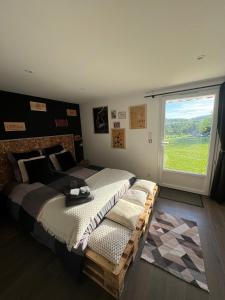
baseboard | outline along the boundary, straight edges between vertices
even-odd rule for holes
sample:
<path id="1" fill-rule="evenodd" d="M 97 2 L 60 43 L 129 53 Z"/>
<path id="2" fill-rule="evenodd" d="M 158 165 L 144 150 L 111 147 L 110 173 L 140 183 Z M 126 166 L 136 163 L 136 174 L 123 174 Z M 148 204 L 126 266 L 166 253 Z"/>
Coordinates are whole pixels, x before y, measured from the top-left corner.
<path id="1" fill-rule="evenodd" d="M 198 194 L 206 196 L 208 196 L 208 194 L 207 193 L 203 193 L 201 190 L 183 187 L 174 185 L 161 183 L 160 186 L 171 188 L 183 191 L 185 191 Z"/>

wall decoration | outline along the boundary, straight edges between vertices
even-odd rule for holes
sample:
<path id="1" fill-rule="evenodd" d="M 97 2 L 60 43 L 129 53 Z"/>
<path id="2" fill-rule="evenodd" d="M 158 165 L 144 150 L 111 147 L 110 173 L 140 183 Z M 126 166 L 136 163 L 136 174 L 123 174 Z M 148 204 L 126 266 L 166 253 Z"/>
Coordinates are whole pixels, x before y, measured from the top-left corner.
<path id="1" fill-rule="evenodd" d="M 121 119 L 126 119 L 126 111 L 122 111 L 118 112 L 118 118 Z"/>
<path id="2" fill-rule="evenodd" d="M 68 127 L 68 120 L 66 119 L 55 119 L 55 123 L 56 127 Z"/>
<path id="3" fill-rule="evenodd" d="M 114 127 L 115 128 L 120 128 L 120 122 L 115 122 L 113 123 Z"/>
<path id="4" fill-rule="evenodd" d="M 0 102 L 2 106 L 0 110 L 0 140 L 6 140 L 24 138 L 47 136 L 52 136 L 60 134 L 69 134 L 78 135 L 82 136 L 79 108 L 79 104 L 62 102 L 63 101 L 58 101 L 27 95 L 2 91 L 0 91 Z M 24 131 L 5 131 L 4 121 L 9 122 L 19 121 L 25 122 L 26 130 Z M 46 112 L 36 111 L 32 111 L 30 106 L 30 102 L 41 103 L 46 104 Z M 54 119 L 68 119 L 68 127 L 56 127 Z M 76 110 L 78 116 L 74 117 L 67 117 L 66 112 L 67 108 L 68 109 Z"/>
<path id="5" fill-rule="evenodd" d="M 108 116 L 108 108 L 106 105 L 105 107 L 101 107 L 93 108 L 94 127 L 94 132 L 97 133 L 109 133 Z"/>
<path id="6" fill-rule="evenodd" d="M 37 111 L 46 112 L 47 110 L 46 103 L 38 102 L 30 101 L 30 107 L 31 111 Z"/>
<path id="7" fill-rule="evenodd" d="M 13 131 L 26 131 L 26 129 L 25 122 L 4 122 L 4 127 L 6 132 Z"/>
<path id="8" fill-rule="evenodd" d="M 115 110 L 111 110 L 111 117 L 112 119 L 116 119 L 117 115 L 117 111 Z"/>
<path id="9" fill-rule="evenodd" d="M 112 129 L 112 147 L 115 148 L 125 149 L 125 129 L 123 128 L 121 129 Z"/>
<path id="10" fill-rule="evenodd" d="M 82 139 L 80 135 L 74 135 L 74 140 L 76 141 L 80 141 Z"/>
<path id="11" fill-rule="evenodd" d="M 130 107 L 130 129 L 139 129 L 146 128 L 147 126 L 146 108 L 146 104 L 142 105 L 134 106 Z"/>
<path id="12" fill-rule="evenodd" d="M 77 111 L 74 109 L 69 109 L 65 110 L 67 111 L 67 116 L 69 116 L 73 117 L 77 116 Z"/>

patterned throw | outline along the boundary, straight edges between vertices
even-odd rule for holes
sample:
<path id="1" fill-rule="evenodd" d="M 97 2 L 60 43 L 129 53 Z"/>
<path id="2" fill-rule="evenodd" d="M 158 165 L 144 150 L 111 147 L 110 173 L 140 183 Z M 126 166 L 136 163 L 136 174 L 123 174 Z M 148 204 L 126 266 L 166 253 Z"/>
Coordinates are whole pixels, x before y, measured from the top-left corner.
<path id="1" fill-rule="evenodd" d="M 141 258 L 163 269 L 185 281 L 203 289 L 204 290 L 209 292 L 206 277 L 202 250 L 198 231 L 197 222 L 175 217 L 169 214 L 158 211 L 155 211 L 148 233 L 147 239 L 142 253 Z"/>

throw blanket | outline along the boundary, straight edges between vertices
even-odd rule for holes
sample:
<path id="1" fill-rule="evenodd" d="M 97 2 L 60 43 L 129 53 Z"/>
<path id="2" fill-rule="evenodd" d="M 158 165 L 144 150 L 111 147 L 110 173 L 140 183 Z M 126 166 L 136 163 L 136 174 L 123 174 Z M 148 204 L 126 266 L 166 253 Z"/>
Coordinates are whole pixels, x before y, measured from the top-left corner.
<path id="1" fill-rule="evenodd" d="M 87 179 L 86 182 L 90 189 L 94 197 L 93 201 L 72 207 L 65 207 L 65 195 L 58 195 L 54 197 L 46 203 L 38 216 L 38 222 L 40 222 L 47 232 L 55 236 L 59 240 L 66 243 L 69 251 L 73 248 L 77 249 L 79 246 L 82 250 L 86 247 L 89 234 L 96 228 L 107 212 L 108 212 L 130 187 L 130 179 L 134 177 L 133 174 L 123 170 L 105 169 Z"/>
<path id="2" fill-rule="evenodd" d="M 47 185 L 39 183 L 29 184 L 19 184 L 13 189 L 9 197 L 12 201 L 23 208 L 13 212 L 16 218 L 23 219 L 23 223 L 28 223 L 29 231 L 35 232 L 36 222 L 42 226 L 50 235 L 55 237 L 59 241 L 66 244 L 68 250 L 77 249 L 83 250 L 86 246 L 88 237 L 101 221 L 105 215 L 125 192 L 127 191 L 131 184 L 130 181 L 135 178 L 133 174 L 122 170 L 108 169 L 104 169 L 98 172 L 91 170 L 93 175 L 87 178 L 86 182 L 94 196 L 94 200 L 84 204 L 72 207 L 65 207 L 65 196 L 61 193 L 74 177 L 69 175 L 61 175 L 58 179 Z M 86 171 L 81 168 L 81 170 L 77 169 L 70 173 L 72 175 L 76 174 L 76 177 L 83 179 L 91 174 L 90 171 Z"/>

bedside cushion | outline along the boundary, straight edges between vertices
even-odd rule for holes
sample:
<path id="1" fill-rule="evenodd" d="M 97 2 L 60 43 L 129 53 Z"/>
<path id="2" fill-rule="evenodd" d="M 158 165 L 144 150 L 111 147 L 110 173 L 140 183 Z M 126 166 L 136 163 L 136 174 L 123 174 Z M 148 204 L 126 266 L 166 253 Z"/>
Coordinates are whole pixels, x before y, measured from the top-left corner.
<path id="1" fill-rule="evenodd" d="M 156 185 L 157 184 L 151 181 L 139 179 L 137 180 L 136 180 L 134 184 L 131 188 L 131 190 L 138 190 L 143 191 L 147 193 L 150 193 L 152 196 L 155 187 Z"/>
<path id="2" fill-rule="evenodd" d="M 106 218 L 118 223 L 126 227 L 131 230 L 135 230 L 140 214 L 144 211 L 143 207 L 136 205 L 124 200 L 120 199 L 112 209 L 106 214 Z"/>
<path id="3" fill-rule="evenodd" d="M 61 153 L 56 153 L 55 155 L 58 161 L 62 171 L 66 171 L 71 168 L 75 166 L 76 166 L 76 164 L 75 160 L 72 155 L 70 151 L 66 151 Z"/>
<path id="4" fill-rule="evenodd" d="M 104 257 L 114 264 L 118 264 L 125 249 L 128 242 L 132 235 L 132 231 L 127 228 L 107 219 L 106 219 L 90 234 L 88 241 L 88 247 L 100 255 Z"/>
<path id="5" fill-rule="evenodd" d="M 23 183 L 27 183 L 29 182 L 29 178 L 25 164 L 25 162 L 29 161 L 42 159 L 46 157 L 44 156 L 37 156 L 39 157 L 35 157 L 28 159 L 21 159 L 18 161 L 18 165 L 20 172 L 21 179 Z"/>
<path id="6" fill-rule="evenodd" d="M 53 172 L 50 166 L 50 163 L 48 158 L 46 157 L 44 157 L 40 159 L 35 159 L 27 161 L 24 162 L 28 176 L 30 185 L 32 183 L 39 182 L 44 183 L 47 181 L 53 176 Z"/>
<path id="7" fill-rule="evenodd" d="M 18 165 L 18 161 L 24 159 L 29 159 L 33 157 L 36 157 L 41 156 L 41 151 L 37 150 L 32 150 L 34 151 L 24 152 L 17 153 L 9 152 L 7 155 L 8 159 L 12 166 L 15 178 L 19 183 L 22 182 L 21 173 Z"/>
<path id="8" fill-rule="evenodd" d="M 146 192 L 139 190 L 135 190 L 129 189 L 127 193 L 124 195 L 122 199 L 127 201 L 133 204 L 135 204 L 139 206 L 144 207 L 146 202 L 147 196 L 148 194 Z"/>

